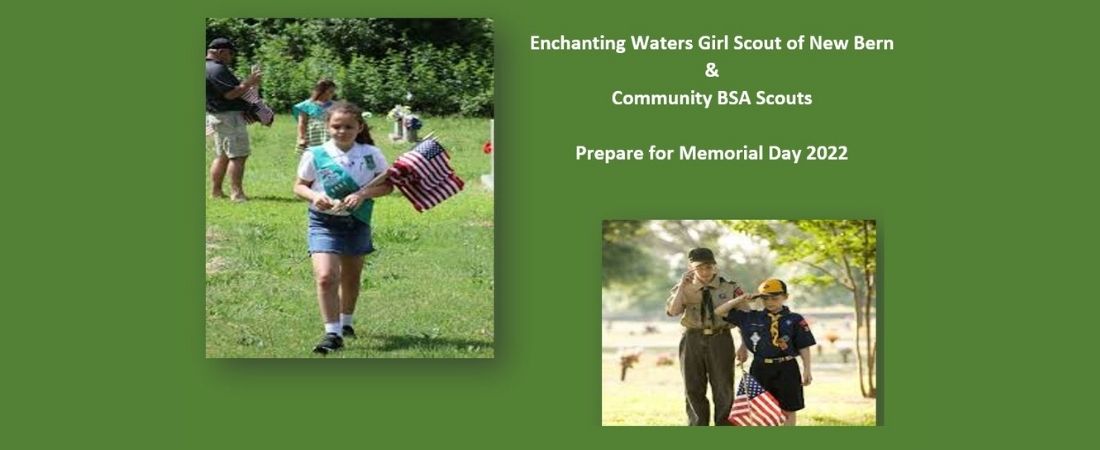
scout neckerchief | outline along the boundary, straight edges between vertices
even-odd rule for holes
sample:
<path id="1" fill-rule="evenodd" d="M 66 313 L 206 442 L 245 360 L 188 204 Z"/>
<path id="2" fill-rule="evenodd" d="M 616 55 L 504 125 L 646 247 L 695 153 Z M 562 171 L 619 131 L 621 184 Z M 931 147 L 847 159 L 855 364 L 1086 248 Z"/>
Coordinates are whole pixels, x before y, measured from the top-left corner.
<path id="1" fill-rule="evenodd" d="M 712 289 L 711 282 L 719 281 L 718 275 L 714 275 L 714 278 L 704 284 L 702 290 L 702 304 L 700 313 L 704 329 L 709 331 L 714 323 L 715 315 L 713 299 L 711 291 Z M 708 320 L 708 312 L 710 317 Z"/>
<path id="2" fill-rule="evenodd" d="M 347 172 L 347 171 L 328 155 L 323 146 L 318 146 L 310 149 L 313 156 L 313 160 L 317 176 L 323 187 L 326 195 L 334 199 L 341 199 L 359 190 L 360 186 Z M 366 224 L 370 224 L 373 207 L 373 199 L 366 199 L 354 210 L 350 211 L 352 216 Z"/>
<path id="3" fill-rule="evenodd" d="M 704 328 L 709 329 L 711 328 L 713 318 L 715 314 L 713 301 L 710 286 L 706 284 L 702 289 L 703 307 L 701 311 L 701 315 Z M 711 319 L 708 321 L 708 312 Z"/>
<path id="4" fill-rule="evenodd" d="M 770 332 L 773 346 L 778 349 L 785 351 L 787 347 L 786 342 L 780 340 L 779 333 L 779 320 L 782 316 L 784 311 L 782 309 L 777 313 L 772 313 L 768 311 L 765 311 L 770 319 Z"/>

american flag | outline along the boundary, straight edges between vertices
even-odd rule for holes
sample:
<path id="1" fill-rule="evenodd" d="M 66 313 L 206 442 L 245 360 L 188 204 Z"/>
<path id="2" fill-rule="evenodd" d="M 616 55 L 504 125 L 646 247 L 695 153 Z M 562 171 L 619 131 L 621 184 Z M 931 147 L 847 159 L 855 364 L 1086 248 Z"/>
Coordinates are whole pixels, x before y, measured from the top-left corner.
<path id="1" fill-rule="evenodd" d="M 274 113 L 263 101 L 259 95 L 256 87 L 252 85 L 241 97 L 253 106 L 254 110 L 250 111 L 242 111 L 241 113 L 247 124 L 258 122 L 266 126 L 271 126 L 274 119 Z M 208 120 L 205 129 L 206 136 L 212 136 L 215 132 L 214 126 Z"/>
<path id="2" fill-rule="evenodd" d="M 768 392 L 749 374 L 745 374 L 738 388 L 728 421 L 734 425 L 741 426 L 775 426 L 782 425 L 785 420 L 785 416 L 774 396 Z"/>
<path id="3" fill-rule="evenodd" d="M 428 139 L 419 143 L 410 151 L 400 156 L 388 171 L 388 178 L 405 196 L 419 212 L 429 209 L 461 191 L 465 183 L 455 173 L 449 162 L 448 152 L 434 139 Z"/>
<path id="4" fill-rule="evenodd" d="M 253 110 L 245 113 L 246 122 L 250 124 L 259 121 L 262 125 L 269 126 L 273 123 L 274 117 L 274 113 L 263 101 L 259 94 L 256 86 L 252 86 L 241 95 L 244 100 L 253 105 Z"/>

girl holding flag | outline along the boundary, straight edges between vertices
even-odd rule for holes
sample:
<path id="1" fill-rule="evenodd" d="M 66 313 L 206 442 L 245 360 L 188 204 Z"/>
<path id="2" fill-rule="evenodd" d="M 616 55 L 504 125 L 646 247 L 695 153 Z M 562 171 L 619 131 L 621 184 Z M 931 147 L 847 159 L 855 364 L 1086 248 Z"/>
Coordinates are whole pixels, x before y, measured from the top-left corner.
<path id="1" fill-rule="evenodd" d="M 360 288 L 360 278 L 365 255 L 373 251 L 371 231 L 372 199 L 392 193 L 393 185 L 387 182 L 369 186 L 370 181 L 387 171 L 389 166 L 380 150 L 374 146 L 360 108 L 352 103 L 339 100 L 325 111 L 325 124 L 331 138 L 321 145 L 309 148 L 302 154 L 293 191 L 298 197 L 310 202 L 308 217 L 308 244 L 313 266 L 319 306 L 326 333 L 314 348 L 314 353 L 327 354 L 343 347 L 343 338 L 355 336 L 352 320 Z"/>

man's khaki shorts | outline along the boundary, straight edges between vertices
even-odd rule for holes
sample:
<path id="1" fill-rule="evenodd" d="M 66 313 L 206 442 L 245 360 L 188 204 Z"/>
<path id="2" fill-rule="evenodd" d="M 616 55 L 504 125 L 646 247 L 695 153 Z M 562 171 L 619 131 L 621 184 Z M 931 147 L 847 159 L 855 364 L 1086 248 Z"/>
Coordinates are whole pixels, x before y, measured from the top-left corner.
<path id="1" fill-rule="evenodd" d="M 213 130 L 212 138 L 214 150 L 216 156 L 226 155 L 229 159 L 250 156 L 250 144 L 247 129 L 247 125 L 240 110 L 218 113 L 207 113 L 206 118 L 208 128 Z"/>

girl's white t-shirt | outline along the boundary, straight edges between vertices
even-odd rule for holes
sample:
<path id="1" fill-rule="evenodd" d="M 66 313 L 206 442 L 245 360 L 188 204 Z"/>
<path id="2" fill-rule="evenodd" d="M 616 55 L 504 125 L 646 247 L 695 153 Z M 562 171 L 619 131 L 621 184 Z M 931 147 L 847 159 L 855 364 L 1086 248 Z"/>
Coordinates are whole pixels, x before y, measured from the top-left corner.
<path id="1" fill-rule="evenodd" d="M 386 171 L 390 167 L 380 149 L 370 145 L 357 143 L 349 150 L 345 152 L 336 147 L 334 141 L 330 140 L 322 144 L 324 151 L 338 164 L 361 186 L 369 182 Z M 305 181 L 315 181 L 316 173 L 312 151 L 307 150 L 302 155 L 297 172 L 298 178 Z M 319 211 L 310 203 L 310 210 L 336 215 L 350 215 L 346 210 L 334 213 L 327 211 Z M 315 192 L 324 193 L 324 189 L 320 182 L 313 182 L 310 188 Z"/>

